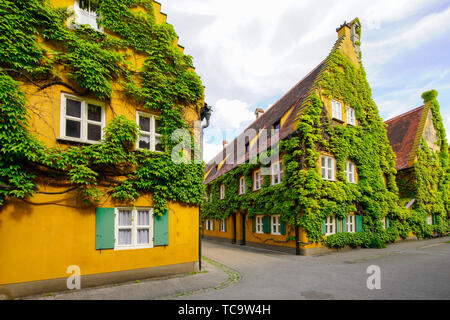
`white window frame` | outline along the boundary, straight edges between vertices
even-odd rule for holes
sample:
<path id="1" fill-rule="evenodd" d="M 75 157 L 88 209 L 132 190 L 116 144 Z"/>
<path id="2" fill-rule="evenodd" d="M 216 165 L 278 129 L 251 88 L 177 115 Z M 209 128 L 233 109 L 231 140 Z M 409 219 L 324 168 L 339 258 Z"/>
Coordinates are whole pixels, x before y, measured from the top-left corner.
<path id="1" fill-rule="evenodd" d="M 240 176 L 239 183 L 239 195 L 245 194 L 246 190 L 246 181 L 244 176 L 242 176 L 241 178 Z"/>
<path id="2" fill-rule="evenodd" d="M 136 149 L 141 150 L 148 150 L 154 152 L 158 152 L 162 153 L 164 151 L 159 151 L 155 150 L 156 142 L 156 138 L 158 138 L 161 142 L 161 134 L 156 133 L 156 127 L 155 123 L 157 119 L 160 119 L 160 117 L 153 114 L 140 111 L 136 111 L 136 124 L 138 125 L 139 129 L 139 137 L 143 135 L 150 136 L 150 147 L 149 149 L 141 148 L 139 146 L 139 139 L 138 137 L 136 144 Z M 139 124 L 140 124 L 140 117 L 149 118 L 150 120 L 150 132 L 144 131 L 142 131 Z"/>
<path id="3" fill-rule="evenodd" d="M 98 21 L 99 15 L 94 11 L 90 10 L 90 7 L 88 10 L 80 8 L 79 2 L 76 0 L 74 2 L 75 24 L 80 25 L 88 25 L 98 32 L 104 32 L 103 27 L 98 25 Z"/>
<path id="4" fill-rule="evenodd" d="M 220 222 L 220 231 L 222 232 L 226 232 L 226 219 L 221 219 Z"/>
<path id="5" fill-rule="evenodd" d="M 347 217 L 347 228 L 346 232 L 351 233 L 355 233 L 356 231 L 356 218 L 355 214 L 349 214 Z"/>
<path id="6" fill-rule="evenodd" d="M 210 231 L 214 231 L 214 220 L 210 219 L 206 219 L 205 224 L 205 226 L 206 230 Z"/>
<path id="7" fill-rule="evenodd" d="M 261 170 L 259 169 L 254 172 L 253 181 L 253 190 L 256 191 L 261 189 L 263 184 L 263 177 L 261 173 Z"/>
<path id="8" fill-rule="evenodd" d="M 429 214 L 427 214 L 427 224 L 429 225 L 433 225 L 433 216 Z"/>
<path id="9" fill-rule="evenodd" d="M 281 235 L 281 216 L 279 215 L 273 215 L 275 216 L 271 216 L 271 234 L 274 235 Z"/>
<path id="10" fill-rule="evenodd" d="M 272 164 L 272 175 L 271 179 L 272 181 L 272 185 L 277 185 L 281 183 L 283 179 L 284 175 L 283 161 L 279 161 Z"/>
<path id="11" fill-rule="evenodd" d="M 336 218 L 333 216 L 328 216 L 326 219 L 326 236 L 327 236 L 331 235 L 336 234 Z"/>
<path id="12" fill-rule="evenodd" d="M 263 216 L 256 216 L 255 219 L 256 224 L 255 231 L 258 234 L 263 234 L 264 230 L 263 232 Z"/>
<path id="13" fill-rule="evenodd" d="M 226 199 L 225 198 L 225 187 L 226 186 L 222 185 L 220 187 L 220 200 Z"/>
<path id="14" fill-rule="evenodd" d="M 101 102 L 89 99 L 83 99 L 71 94 L 63 93 L 61 95 L 60 122 L 60 134 L 59 139 L 64 140 L 92 144 L 100 144 L 101 141 L 88 140 L 88 125 L 90 124 L 101 125 L 101 140 L 103 139 L 104 135 L 104 131 L 106 120 L 105 104 Z M 67 99 L 81 102 L 81 118 L 70 116 L 66 114 L 67 108 Z M 66 136 L 66 120 L 70 120 L 80 122 L 80 138 Z M 88 119 L 88 105 L 91 104 L 97 106 L 101 108 L 101 122 L 93 121 Z"/>
<path id="15" fill-rule="evenodd" d="M 356 184 L 356 165 L 351 161 L 346 161 L 345 169 L 345 173 L 347 180 L 347 182 L 351 183 Z"/>
<path id="16" fill-rule="evenodd" d="M 355 109 L 349 106 L 347 106 L 347 123 L 351 125 L 356 126 L 356 116 Z"/>
<path id="17" fill-rule="evenodd" d="M 325 180 L 331 181 L 335 181 L 335 159 L 332 157 L 324 155 L 322 155 L 321 158 L 321 169 L 322 179 Z M 324 163 L 324 159 L 325 161 L 325 166 Z"/>
<path id="18" fill-rule="evenodd" d="M 115 208 L 115 241 L 114 250 L 125 250 L 146 249 L 154 247 L 154 225 L 153 221 L 154 219 L 153 212 L 153 208 L 142 207 L 136 208 L 131 208 L 121 207 L 119 208 Z M 126 210 L 131 211 L 132 215 L 132 223 L 131 227 L 119 227 L 119 210 Z M 132 243 L 129 245 L 119 245 L 119 229 L 132 229 Z M 138 216 L 137 217 L 138 211 L 149 211 L 149 226 L 137 226 Z M 149 229 L 149 244 L 138 244 L 137 239 L 138 229 Z"/>
<path id="19" fill-rule="evenodd" d="M 336 100 L 332 100 L 332 118 L 343 121 L 341 120 L 343 120 L 342 112 L 343 114 L 342 108 L 342 104 L 341 102 Z"/>

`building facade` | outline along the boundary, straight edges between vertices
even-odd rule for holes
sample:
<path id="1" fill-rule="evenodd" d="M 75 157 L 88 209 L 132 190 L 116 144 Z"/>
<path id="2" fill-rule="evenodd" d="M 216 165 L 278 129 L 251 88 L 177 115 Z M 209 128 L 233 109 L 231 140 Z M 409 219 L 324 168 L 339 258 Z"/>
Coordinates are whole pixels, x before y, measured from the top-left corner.
<path id="1" fill-rule="evenodd" d="M 171 159 L 171 151 L 175 146 L 170 137 L 175 129 L 184 128 L 194 136 L 193 129 L 203 105 L 203 87 L 193 68 L 191 58 L 184 55 L 172 26 L 167 23 L 160 4 L 151 0 L 115 1 L 32 0 L 1 3 L 1 11 L 9 13 L 9 24 L 2 24 L 0 52 L 1 69 L 0 124 L 0 294 L 11 298 L 20 296 L 67 289 L 67 279 L 77 269 L 81 276 L 81 287 L 194 271 L 198 261 L 198 245 L 199 205 L 203 198 L 203 165 L 190 163 L 175 164 Z M 16 39 L 13 44 L 7 39 Z"/>
<path id="2" fill-rule="evenodd" d="M 236 243 L 268 247 L 304 254 L 314 254 L 335 248 L 364 246 L 375 247 L 394 241 L 399 237 L 400 219 L 404 211 L 398 204 L 398 190 L 395 178 L 395 156 L 389 143 L 384 125 L 372 97 L 361 60 L 360 44 L 361 32 L 360 23 L 357 19 L 338 28 L 338 39 L 329 56 L 265 112 L 261 109 L 256 112 L 257 119 L 206 166 L 205 176 L 206 196 L 202 211 L 204 236 L 224 239 Z"/>

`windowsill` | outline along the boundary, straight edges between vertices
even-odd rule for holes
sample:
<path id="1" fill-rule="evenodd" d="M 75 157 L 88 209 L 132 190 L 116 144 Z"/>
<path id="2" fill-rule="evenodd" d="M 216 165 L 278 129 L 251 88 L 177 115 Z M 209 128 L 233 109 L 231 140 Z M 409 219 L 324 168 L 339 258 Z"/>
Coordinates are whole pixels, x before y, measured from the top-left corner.
<path id="1" fill-rule="evenodd" d="M 88 145 L 101 144 L 101 142 L 97 141 L 83 141 L 79 139 L 66 137 L 63 138 L 59 137 L 61 138 L 56 138 L 56 141 L 61 144 L 75 145 L 80 146 L 78 145 L 84 146 Z"/>
<path id="2" fill-rule="evenodd" d="M 342 124 L 346 123 L 344 121 L 344 120 L 332 117 L 334 118 L 331 119 Z"/>
<path id="3" fill-rule="evenodd" d="M 147 246 L 132 246 L 134 247 L 126 246 L 118 246 L 114 248 L 114 251 L 134 250 L 145 249 L 149 249 L 154 248 L 153 246 L 149 245 Z"/>
<path id="4" fill-rule="evenodd" d="M 279 236 L 283 235 L 280 233 L 271 233 L 271 235 Z"/>

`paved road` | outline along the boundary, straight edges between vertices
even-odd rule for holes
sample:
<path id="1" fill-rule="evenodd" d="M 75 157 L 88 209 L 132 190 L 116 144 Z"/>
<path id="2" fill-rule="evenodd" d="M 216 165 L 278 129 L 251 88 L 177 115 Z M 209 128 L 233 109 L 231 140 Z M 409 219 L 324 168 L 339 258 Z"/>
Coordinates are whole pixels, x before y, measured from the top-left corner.
<path id="1" fill-rule="evenodd" d="M 240 281 L 226 288 L 182 297 L 182 299 L 269 299 L 282 300 L 315 299 L 450 299 L 450 237 L 421 241 L 409 241 L 390 245 L 385 249 L 359 249 L 316 256 L 296 256 L 209 241 L 203 241 L 203 252 L 205 256 L 240 272 Z M 372 265 L 379 266 L 381 271 L 381 290 L 371 290 L 367 289 L 367 268 Z"/>

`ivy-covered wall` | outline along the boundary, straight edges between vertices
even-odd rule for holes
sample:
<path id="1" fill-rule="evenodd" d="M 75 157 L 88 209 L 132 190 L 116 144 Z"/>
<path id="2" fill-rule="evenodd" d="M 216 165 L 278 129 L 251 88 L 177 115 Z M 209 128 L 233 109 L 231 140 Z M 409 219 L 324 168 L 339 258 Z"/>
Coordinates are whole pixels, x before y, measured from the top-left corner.
<path id="1" fill-rule="evenodd" d="M 178 201 L 191 205 L 198 205 L 203 199 L 203 164 L 174 164 L 169 153 L 177 142 L 171 140 L 172 131 L 181 128 L 191 129 L 191 124 L 186 121 L 184 114 L 187 108 L 193 108 L 198 111 L 203 104 L 203 86 L 192 65 L 192 58 L 183 54 L 177 44 L 177 37 L 172 26 L 165 23 L 157 24 L 152 0 L 107 0 L 91 1 L 99 17 L 98 23 L 103 26 L 105 33 L 99 33 L 86 25 L 67 28 L 67 21 L 74 13 L 64 7 L 56 7 L 47 0 L 8 0 L 0 2 L 0 124 L 0 207 L 7 197 L 26 198 L 42 192 L 38 186 L 38 177 L 53 177 L 51 183 L 68 188 L 64 192 L 77 190 L 84 201 L 94 202 L 106 194 L 121 201 L 133 202 L 143 193 L 153 194 L 155 214 L 162 214 L 167 206 L 167 201 Z M 45 145 L 36 134 L 30 133 L 30 114 L 25 86 L 33 86 L 39 93 L 55 86 L 60 86 L 82 97 L 96 97 L 114 111 L 110 98 L 119 91 L 138 107 L 159 114 L 161 121 L 160 132 L 165 152 L 135 151 L 134 147 L 138 134 L 137 123 L 123 116 L 117 116 L 109 122 L 104 130 L 104 140 L 102 144 L 64 147 Z M 145 57 L 141 67 L 137 70 L 131 61 L 137 56 Z"/>
<path id="2" fill-rule="evenodd" d="M 297 128 L 292 138 L 281 141 L 280 145 L 285 171 L 285 175 L 282 184 L 270 186 L 270 176 L 265 176 L 263 188 L 256 192 L 252 191 L 252 172 L 261 165 L 244 164 L 212 181 L 207 187 L 207 194 L 212 193 L 213 198 L 203 204 L 202 211 L 204 218 L 226 218 L 232 213 L 241 211 L 247 213 L 249 218 L 255 215 L 281 215 L 282 219 L 293 226 L 298 226 L 306 233 L 310 243 L 319 243 L 323 241 L 328 247 L 360 246 L 371 247 L 380 247 L 401 237 L 407 238 L 412 230 L 420 237 L 425 233 L 418 233 L 414 223 L 414 216 L 400 204 L 395 167 L 396 158 L 387 138 L 386 130 L 377 107 L 372 98 L 371 90 L 362 65 L 356 64 L 342 50 L 334 50 L 327 59 L 328 67 L 318 76 L 320 80 L 298 121 Z M 351 214 L 362 215 L 363 226 L 362 231 L 354 233 L 341 232 L 324 238 L 322 227 L 327 216 L 333 215 L 341 221 Z M 336 99 L 356 110 L 357 126 L 348 125 L 332 120 L 326 106 L 332 99 Z M 321 154 L 332 154 L 337 163 L 336 181 L 326 181 L 322 179 L 319 164 Z M 358 184 L 348 183 L 345 176 L 345 164 L 347 160 L 355 162 L 359 179 Z M 238 193 L 240 176 L 246 177 L 247 191 L 243 196 Z M 226 194 L 225 199 L 219 200 L 219 187 L 225 185 Z M 443 185 L 441 199 L 449 198 Z M 443 216 L 444 212 L 442 204 L 439 209 L 433 209 Z M 448 162 L 448 152 L 444 157 L 440 162 Z M 436 123 L 437 130 L 442 131 L 442 124 Z M 383 225 L 383 220 L 388 221 L 386 230 Z"/>

